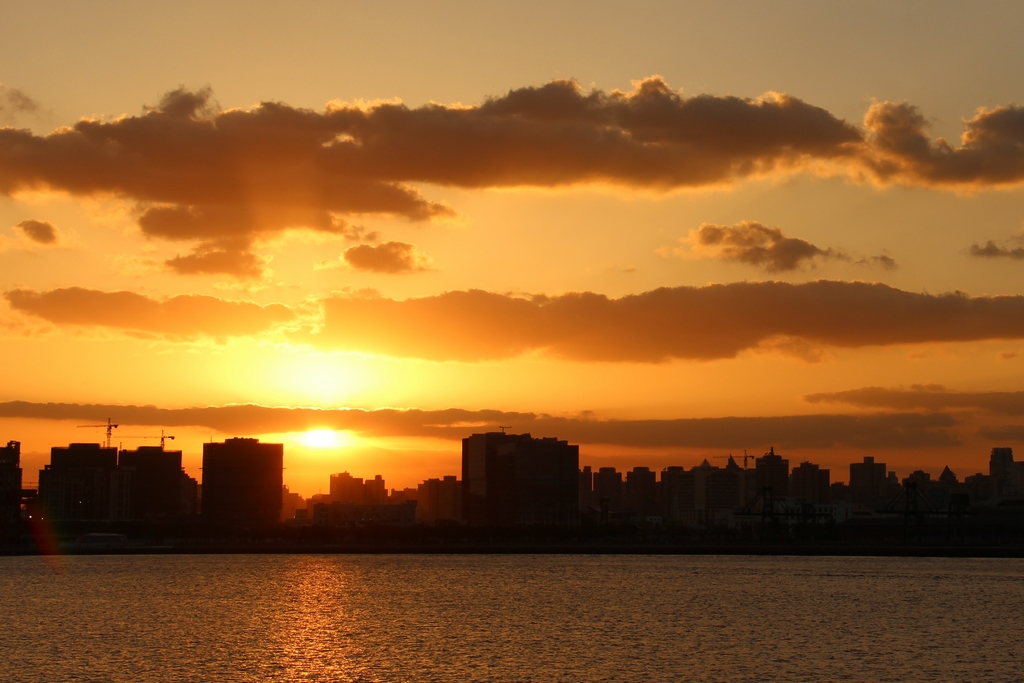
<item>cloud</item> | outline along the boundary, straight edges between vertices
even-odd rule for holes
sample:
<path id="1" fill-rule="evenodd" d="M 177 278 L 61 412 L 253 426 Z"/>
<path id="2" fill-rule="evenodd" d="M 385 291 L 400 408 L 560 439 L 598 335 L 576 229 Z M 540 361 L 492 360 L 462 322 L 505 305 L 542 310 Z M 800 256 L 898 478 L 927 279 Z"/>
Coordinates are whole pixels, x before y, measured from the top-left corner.
<path id="1" fill-rule="evenodd" d="M 13 309 L 61 325 L 93 326 L 166 335 L 170 337 L 209 336 L 215 337 L 251 335 L 266 331 L 276 325 L 294 320 L 295 314 L 285 306 L 277 304 L 262 306 L 251 302 L 227 301 L 214 297 L 194 295 L 178 296 L 160 301 L 132 292 L 104 292 L 79 288 L 66 288 L 44 292 L 22 289 L 7 291 L 4 296 Z"/>
<path id="2" fill-rule="evenodd" d="M 1024 441 L 1024 425 L 1001 425 L 1003 426 L 983 427 L 978 430 L 979 435 L 988 440 L 998 442 L 1017 442 Z"/>
<path id="3" fill-rule="evenodd" d="M 213 429 L 226 434 L 252 435 L 324 428 L 353 431 L 365 436 L 459 439 L 473 432 L 496 430 L 498 424 L 511 425 L 516 432 L 530 432 L 538 436 L 556 436 L 576 443 L 647 447 L 708 448 L 808 448 L 846 447 L 870 449 L 954 446 L 960 442 L 950 430 L 958 423 L 948 415 L 888 414 L 858 416 L 842 415 L 808 415 L 773 417 L 736 417 L 651 420 L 605 420 L 586 415 L 561 417 L 543 414 L 488 410 L 368 410 L 348 409 L 274 408 L 255 405 L 170 409 L 151 406 L 36 403 L 14 401 L 0 404 L 0 417 L 64 420 L 104 420 L 111 416 L 120 424 L 172 427 L 191 426 Z"/>
<path id="4" fill-rule="evenodd" d="M 58 234 L 56 228 L 48 222 L 30 219 L 21 222 L 13 227 L 19 229 L 24 236 L 31 241 L 38 244 L 47 246 L 56 244 L 58 240 Z"/>
<path id="5" fill-rule="evenodd" d="M 223 261 L 226 274 L 252 276 L 252 269 L 237 270 L 231 259 L 202 259 L 208 250 L 247 253 L 258 240 L 294 228 L 334 233 L 347 215 L 372 214 L 425 220 L 454 214 L 452 207 L 425 198 L 412 183 L 475 188 L 612 185 L 658 191 L 728 185 L 746 179 L 798 172 L 844 174 L 853 179 L 962 189 L 1024 182 L 1024 109 L 1012 106 L 979 111 L 967 122 L 959 148 L 927 135 L 924 116 L 909 103 L 874 103 L 860 128 L 789 94 L 769 92 L 757 98 L 704 95 L 685 97 L 657 76 L 650 76 L 628 91 L 585 89 L 572 79 L 515 89 L 474 106 L 432 104 L 411 108 L 399 102 L 331 103 L 322 112 L 267 101 L 247 109 L 221 109 L 208 89 L 175 89 L 140 114 L 107 119 L 87 119 L 44 135 L 11 128 L 0 129 L 0 194 L 46 189 L 81 197 L 114 196 L 135 203 L 142 232 L 154 238 L 189 241 L 201 251 L 193 255 L 207 266 L 178 272 L 207 272 Z M 1 112 L 27 111 L 36 105 L 18 90 L 0 90 Z"/>
<path id="6" fill-rule="evenodd" d="M 880 102 L 871 106 L 863 121 L 867 134 L 868 152 L 865 157 L 875 176 L 879 181 L 900 182 L 906 184 L 967 189 L 1020 184 L 1024 179 L 1024 107 L 1009 105 L 992 109 L 980 108 L 972 118 L 964 121 L 964 129 L 959 146 L 955 147 L 942 138 L 931 139 L 926 132 L 927 122 L 918 108 L 907 103 Z"/>
<path id="7" fill-rule="evenodd" d="M 292 340 L 325 348 L 436 360 L 473 361 L 506 358 L 536 351 L 575 361 L 663 362 L 673 359 L 721 360 L 758 347 L 798 342 L 800 347 L 828 346 L 854 348 L 863 346 L 1024 338 L 1024 296 L 971 297 L 962 293 L 936 295 L 906 292 L 878 283 L 819 281 L 801 284 L 769 282 L 664 288 L 616 299 L 589 292 L 525 298 L 476 290 L 447 292 L 439 295 L 402 300 L 335 296 L 322 299 L 323 327 L 317 332 L 296 334 Z"/>
<path id="8" fill-rule="evenodd" d="M 22 91 L 0 83 L 0 125 L 13 123 L 17 116 L 23 114 L 36 114 L 40 108 L 38 103 Z"/>
<path id="9" fill-rule="evenodd" d="M 1012 392 L 975 392 L 951 391 L 940 385 L 913 385 L 907 388 L 868 387 L 840 392 L 811 394 L 804 398 L 811 403 L 835 403 L 875 409 L 943 411 L 953 409 L 968 409 L 1008 415 L 1024 415 L 1024 391 Z"/>
<path id="10" fill-rule="evenodd" d="M 1024 247 L 1005 247 L 997 246 L 991 239 L 983 246 L 974 243 L 969 250 L 970 255 L 977 257 L 992 258 L 1007 258 L 1015 260 L 1024 260 Z"/>
<path id="11" fill-rule="evenodd" d="M 813 266 L 816 258 L 853 261 L 857 265 L 876 265 L 888 270 L 896 268 L 896 263 L 892 258 L 883 255 L 861 258 L 855 261 L 847 252 L 830 248 L 821 248 L 805 240 L 785 236 L 780 228 L 766 226 L 758 222 L 746 220 L 731 226 L 704 223 L 679 241 L 686 246 L 661 248 L 658 252 L 666 256 L 683 256 L 694 253 L 704 257 L 757 266 L 768 272 L 793 271 L 806 266 Z"/>
<path id="12" fill-rule="evenodd" d="M 386 273 L 405 273 L 430 270 L 430 258 L 419 252 L 414 245 L 394 241 L 375 245 L 357 245 L 346 250 L 343 255 L 344 260 L 352 267 L 358 270 Z"/>
<path id="13" fill-rule="evenodd" d="M 705 223 L 690 232 L 688 240 L 698 252 L 723 260 L 759 266 L 770 272 L 795 270 L 803 265 L 809 264 L 817 257 L 834 258 L 842 257 L 831 249 L 822 249 L 802 239 L 785 237 L 779 227 L 769 227 L 754 221 L 742 221 L 731 227 Z"/>
<path id="14" fill-rule="evenodd" d="M 177 256 L 164 262 L 169 269 L 180 274 L 227 274 L 242 279 L 253 279 L 262 277 L 265 271 L 265 259 L 251 252 L 246 244 L 233 244 L 227 240 L 220 242 L 204 242 L 195 247 L 190 255 Z"/>

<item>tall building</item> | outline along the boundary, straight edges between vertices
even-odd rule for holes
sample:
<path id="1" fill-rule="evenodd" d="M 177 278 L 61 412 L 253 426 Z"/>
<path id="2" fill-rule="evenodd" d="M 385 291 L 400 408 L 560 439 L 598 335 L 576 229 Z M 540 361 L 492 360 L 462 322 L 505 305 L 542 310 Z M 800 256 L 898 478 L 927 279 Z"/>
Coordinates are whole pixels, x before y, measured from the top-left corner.
<path id="1" fill-rule="evenodd" d="M 131 519 L 130 505 L 132 481 L 131 473 L 117 471 L 117 448 L 104 448 L 99 444 L 73 443 L 66 447 L 51 447 L 51 461 L 39 474 L 39 499 L 45 518 L 55 521 L 103 521 Z"/>
<path id="2" fill-rule="evenodd" d="M 885 463 L 875 463 L 874 458 L 870 456 L 865 456 L 862 463 L 850 463 L 849 502 L 853 504 L 868 507 L 877 506 L 886 502 L 887 484 L 887 471 Z"/>
<path id="3" fill-rule="evenodd" d="M 417 521 L 428 524 L 434 524 L 438 522 L 459 522 L 462 517 L 462 483 L 452 474 L 439 479 L 435 478 L 426 480 L 419 485 L 416 494 L 417 507 L 416 511 Z"/>
<path id="4" fill-rule="evenodd" d="M 283 467 L 283 444 L 261 443 L 255 438 L 231 438 L 222 443 L 205 443 L 203 448 L 202 517 L 206 523 L 243 527 L 269 527 L 279 523 L 282 505 Z"/>
<path id="5" fill-rule="evenodd" d="M 491 432 L 464 437 L 462 451 L 463 515 L 468 524 L 476 526 L 508 526 L 524 524 L 545 524 L 574 525 L 578 522 L 579 447 L 554 438 L 532 438 L 529 433 L 520 435 Z"/>
<path id="6" fill-rule="evenodd" d="M 601 467 L 593 476 L 593 491 L 592 495 L 603 515 L 610 513 L 616 513 L 622 511 L 623 483 L 622 474 L 613 467 Z"/>
<path id="7" fill-rule="evenodd" d="M 694 477 L 692 473 L 688 473 L 683 466 L 669 466 L 662 470 L 659 483 L 659 507 L 661 515 L 666 522 L 689 522 L 690 513 L 694 510 Z"/>
<path id="8" fill-rule="evenodd" d="M 349 504 L 364 504 L 366 491 L 363 479 L 354 477 L 347 472 L 343 472 L 330 475 L 329 484 L 329 489 L 330 499 L 337 502 Z"/>
<path id="9" fill-rule="evenodd" d="M 793 469 L 790 479 L 790 492 L 791 496 L 803 502 L 813 504 L 828 504 L 830 500 L 830 470 L 821 468 L 816 464 L 805 461 Z"/>
<path id="10" fill-rule="evenodd" d="M 646 467 L 635 467 L 627 473 L 623 489 L 625 511 L 633 515 L 645 517 L 658 514 L 656 495 L 656 473 Z"/>
<path id="11" fill-rule="evenodd" d="M 763 491 L 767 488 L 771 488 L 774 498 L 789 496 L 789 461 L 774 453 L 773 446 L 768 453 L 755 460 L 756 483 L 758 492 Z"/>
<path id="12" fill-rule="evenodd" d="M 22 481 L 22 471 L 20 467 L 20 443 L 16 441 L 9 441 L 5 447 L 0 447 L 0 527 L 15 524 L 19 518 L 20 512 Z"/>
<path id="13" fill-rule="evenodd" d="M 136 519 L 172 518 L 182 514 L 182 500 L 185 475 L 182 469 L 182 452 L 178 450 L 168 451 L 162 446 L 142 446 L 135 450 L 121 450 L 118 455 L 118 466 L 119 470 L 133 473 L 134 495 L 130 503 L 130 517 Z"/>

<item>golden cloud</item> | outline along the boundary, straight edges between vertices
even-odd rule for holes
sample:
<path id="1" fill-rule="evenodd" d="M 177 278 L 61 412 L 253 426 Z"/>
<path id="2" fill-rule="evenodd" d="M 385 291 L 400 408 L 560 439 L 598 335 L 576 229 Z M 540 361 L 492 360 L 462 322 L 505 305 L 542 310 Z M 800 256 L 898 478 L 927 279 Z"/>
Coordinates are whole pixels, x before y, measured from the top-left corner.
<path id="1" fill-rule="evenodd" d="M 4 296 L 13 309 L 61 325 L 92 326 L 165 335 L 175 337 L 209 336 L 213 337 L 254 335 L 269 330 L 275 325 L 293 320 L 296 314 L 281 304 L 261 305 L 250 302 L 223 300 L 215 297 L 195 295 L 177 296 L 161 301 L 132 292 L 105 292 L 74 287 L 41 292 L 25 289 L 7 291 Z"/>

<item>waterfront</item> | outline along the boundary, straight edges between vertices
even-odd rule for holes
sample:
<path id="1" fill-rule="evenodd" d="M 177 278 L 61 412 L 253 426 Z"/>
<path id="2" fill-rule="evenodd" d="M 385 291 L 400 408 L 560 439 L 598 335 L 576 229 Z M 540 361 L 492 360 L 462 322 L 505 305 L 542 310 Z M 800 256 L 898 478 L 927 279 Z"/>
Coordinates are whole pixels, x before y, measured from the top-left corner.
<path id="1" fill-rule="evenodd" d="M 6 680 L 160 681 L 183 680 L 302 681 L 992 681 L 1024 678 L 1016 640 L 1017 617 L 1024 606 L 1024 561 L 1001 559 L 588 556 L 491 556 L 144 555 L 140 556 L 12 557 L 0 559 L 0 651 Z"/>

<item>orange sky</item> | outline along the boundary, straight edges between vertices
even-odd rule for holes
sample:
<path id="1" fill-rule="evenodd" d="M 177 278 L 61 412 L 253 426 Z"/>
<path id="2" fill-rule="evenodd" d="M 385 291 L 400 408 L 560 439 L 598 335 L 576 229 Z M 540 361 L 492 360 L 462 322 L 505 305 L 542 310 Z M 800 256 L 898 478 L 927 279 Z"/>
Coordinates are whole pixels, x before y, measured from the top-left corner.
<path id="1" fill-rule="evenodd" d="M 197 476 L 203 440 L 248 435 L 287 443 L 285 483 L 307 495 L 324 489 L 331 471 L 383 477 L 395 488 L 458 471 L 460 436 L 501 426 L 580 442 L 582 463 L 657 467 L 768 449 L 831 466 L 834 480 L 846 480 L 846 463 L 870 454 L 901 473 L 950 465 L 960 477 L 985 469 L 991 446 L 1024 447 L 1024 201 L 1024 109 L 1018 84 L 1024 9 L 1004 3 L 971 13 L 954 3 L 771 4 L 729 8 L 718 3 L 644 3 L 593 9 L 593 3 L 498 7 L 316 4 L 184 3 L 169 10 L 108 4 L 50 7 L 14 1 L 0 30 L 0 438 L 22 440 L 30 482 L 54 445 L 102 438 L 102 431 L 76 427 L 113 418 L 127 448 L 165 428 Z"/>

